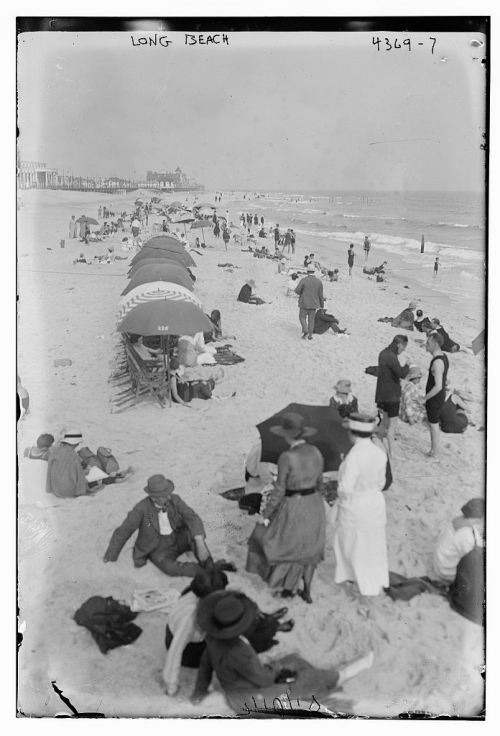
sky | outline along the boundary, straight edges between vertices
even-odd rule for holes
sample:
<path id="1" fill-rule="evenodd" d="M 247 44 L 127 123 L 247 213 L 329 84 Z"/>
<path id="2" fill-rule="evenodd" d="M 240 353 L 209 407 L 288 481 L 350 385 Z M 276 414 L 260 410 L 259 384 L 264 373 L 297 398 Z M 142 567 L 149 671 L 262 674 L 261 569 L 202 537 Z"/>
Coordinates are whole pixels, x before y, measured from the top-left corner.
<path id="1" fill-rule="evenodd" d="M 380 52 L 369 33 L 230 33 L 229 44 L 185 46 L 183 34 L 160 32 L 172 42 L 168 47 L 133 46 L 132 41 L 151 33 L 37 33 L 18 36 L 18 143 L 21 160 L 42 161 L 74 176 L 117 176 L 144 179 L 147 170 L 173 170 L 178 166 L 209 189 L 292 190 L 482 190 L 484 179 L 484 154 L 480 147 L 485 126 L 485 71 L 480 62 L 485 50 L 471 45 L 470 34 L 435 34 L 434 54 L 429 34 L 407 34 L 412 46 L 387 49 L 381 32 Z"/>

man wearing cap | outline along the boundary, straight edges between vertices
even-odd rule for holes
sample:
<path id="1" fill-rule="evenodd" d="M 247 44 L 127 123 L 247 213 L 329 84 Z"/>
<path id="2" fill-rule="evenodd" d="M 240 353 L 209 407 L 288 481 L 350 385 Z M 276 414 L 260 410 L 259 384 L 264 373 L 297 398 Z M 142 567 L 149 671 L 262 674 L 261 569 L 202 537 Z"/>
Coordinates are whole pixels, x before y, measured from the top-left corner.
<path id="1" fill-rule="evenodd" d="M 458 564 L 461 558 L 472 550 L 475 545 L 483 546 L 485 506 L 484 499 L 477 497 L 469 500 L 461 509 L 462 515 L 454 518 L 441 532 L 437 540 L 434 552 L 433 561 L 434 571 L 439 578 L 446 582 L 452 583 L 455 579 Z"/>
<path id="2" fill-rule="evenodd" d="M 307 338 L 312 341 L 314 331 L 316 310 L 324 307 L 323 283 L 314 275 L 316 270 L 313 263 L 309 263 L 307 267 L 307 276 L 301 279 L 295 290 L 299 297 L 298 305 L 299 307 L 299 318 L 302 329 L 302 339 Z"/>
<path id="3" fill-rule="evenodd" d="M 133 558 L 135 567 L 143 567 L 149 559 L 167 575 L 194 577 L 211 558 L 210 553 L 205 542 L 205 530 L 200 517 L 178 495 L 173 493 L 175 487 L 173 482 L 162 475 L 158 474 L 150 477 L 144 490 L 148 497 L 142 500 L 130 511 L 125 520 L 113 533 L 107 550 L 104 556 L 104 562 L 116 561 L 124 545 L 134 532 L 139 531 L 133 549 Z M 191 550 L 196 555 L 198 562 L 178 562 L 177 558 L 182 554 Z"/>

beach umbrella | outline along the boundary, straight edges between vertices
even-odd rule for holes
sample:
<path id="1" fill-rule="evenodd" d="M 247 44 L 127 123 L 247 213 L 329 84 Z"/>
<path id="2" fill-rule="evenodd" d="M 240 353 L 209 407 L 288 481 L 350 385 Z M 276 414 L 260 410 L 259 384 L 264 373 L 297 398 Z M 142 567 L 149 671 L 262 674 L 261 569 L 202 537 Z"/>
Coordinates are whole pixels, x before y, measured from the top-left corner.
<path id="1" fill-rule="evenodd" d="M 80 218 L 75 221 L 78 223 L 85 223 L 91 225 L 99 225 L 98 221 L 94 218 L 85 216 L 81 216 Z"/>
<path id="2" fill-rule="evenodd" d="M 204 202 L 205 203 L 195 203 L 197 204 L 193 205 L 193 209 L 206 208 L 210 208 L 208 209 L 215 210 L 216 208 L 216 206 L 212 204 Z"/>
<path id="3" fill-rule="evenodd" d="M 310 444 L 316 446 L 324 457 L 325 472 L 338 470 L 341 460 L 341 455 L 345 455 L 351 447 L 347 430 L 343 425 L 344 420 L 333 407 L 326 406 L 308 405 L 292 403 L 257 426 L 262 442 L 261 462 L 277 463 L 280 454 L 289 448 L 287 442 L 281 437 L 271 432 L 269 428 L 281 424 L 282 416 L 290 411 L 299 414 L 304 418 L 306 426 L 310 426 L 317 430 L 316 434 L 307 439 Z"/>
<path id="4" fill-rule="evenodd" d="M 176 301 L 186 301 L 194 304 L 202 309 L 202 304 L 199 298 L 193 293 L 187 289 L 177 284 L 169 282 L 158 281 L 142 284 L 131 291 L 120 299 L 118 306 L 118 322 L 137 304 L 163 298 L 167 298 Z"/>
<path id="5" fill-rule="evenodd" d="M 209 220 L 197 220 L 191 224 L 191 230 L 199 229 L 201 228 L 202 229 L 202 233 L 203 241 L 205 244 L 204 232 L 204 228 L 206 227 L 210 227 L 211 225 L 211 221 Z"/>
<path id="6" fill-rule="evenodd" d="M 184 212 L 179 215 L 175 217 L 172 217 L 171 220 L 174 223 L 179 223 L 192 222 L 196 219 L 195 218 L 191 213 L 189 213 Z"/>
<path id="7" fill-rule="evenodd" d="M 163 246 L 167 245 L 172 246 L 173 250 L 178 250 L 180 251 L 185 250 L 183 245 L 181 241 L 174 235 L 170 233 L 164 233 L 155 235 L 148 239 L 144 244 L 150 246 Z"/>
<path id="8" fill-rule="evenodd" d="M 166 261 L 163 263 L 157 263 L 143 266 L 136 271 L 126 287 L 121 294 L 123 296 L 142 284 L 152 282 L 163 281 L 175 283 L 186 288 L 192 292 L 194 288 L 194 283 L 185 267 L 170 261 Z"/>
<path id="9" fill-rule="evenodd" d="M 479 334 L 472 342 L 472 347 L 474 355 L 476 355 L 480 352 L 485 348 L 485 329 L 479 333 Z"/>
<path id="10" fill-rule="evenodd" d="M 180 254 L 169 252 L 160 252 L 148 258 L 145 258 L 139 261 L 130 267 L 128 274 L 128 278 L 132 277 L 138 269 L 146 265 L 161 264 L 170 263 L 186 267 L 186 266 L 180 258 Z"/>
<path id="11" fill-rule="evenodd" d="M 143 200 L 139 198 L 135 200 L 135 204 L 137 205 L 138 204 L 143 204 Z"/>
<path id="12" fill-rule="evenodd" d="M 183 247 L 181 251 L 172 249 L 165 247 L 157 247 L 143 246 L 143 247 L 132 260 L 130 265 L 133 266 L 145 259 L 158 258 L 160 259 L 175 256 L 175 260 L 187 267 L 191 267 L 197 265 L 192 257 Z"/>
<path id="13" fill-rule="evenodd" d="M 169 402 L 171 406 L 170 373 L 168 353 L 168 345 L 169 335 L 193 335 L 199 332 L 209 332 L 213 326 L 208 318 L 200 308 L 194 303 L 166 296 L 161 298 L 139 303 L 135 306 L 122 318 L 117 327 L 117 331 L 145 336 L 160 336 L 168 388 Z"/>

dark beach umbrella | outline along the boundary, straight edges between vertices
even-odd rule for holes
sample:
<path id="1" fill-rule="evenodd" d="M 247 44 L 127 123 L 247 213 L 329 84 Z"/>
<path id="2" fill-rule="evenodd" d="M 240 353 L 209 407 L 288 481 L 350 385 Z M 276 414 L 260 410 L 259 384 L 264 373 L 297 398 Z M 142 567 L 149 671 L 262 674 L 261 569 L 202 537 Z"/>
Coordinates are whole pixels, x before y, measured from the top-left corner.
<path id="1" fill-rule="evenodd" d="M 193 335 L 199 332 L 208 332 L 214 327 L 201 308 L 192 302 L 165 297 L 140 303 L 128 312 L 118 325 L 118 331 L 146 336 L 179 335 Z"/>
<path id="2" fill-rule="evenodd" d="M 202 231 L 203 242 L 205 243 L 204 234 L 204 228 L 206 227 L 210 227 L 211 225 L 211 221 L 209 220 L 197 220 L 191 224 L 191 230 L 199 229 L 203 230 Z"/>
<path id="3" fill-rule="evenodd" d="M 98 221 L 94 218 L 85 216 L 81 216 L 80 218 L 75 221 L 78 223 L 85 223 L 91 225 L 99 225 Z"/>
<path id="4" fill-rule="evenodd" d="M 166 260 L 165 263 L 157 263 L 149 265 L 145 265 L 137 269 L 126 288 L 122 292 L 123 296 L 133 289 L 142 284 L 157 281 L 165 281 L 177 284 L 193 291 L 194 287 L 194 283 L 186 269 L 182 266 Z"/>
<path id="5" fill-rule="evenodd" d="M 144 246 L 159 248 L 162 248 L 179 252 L 185 252 L 184 244 L 176 237 L 174 235 L 163 233 L 164 234 L 154 236 L 148 239 L 144 244 Z"/>
<path id="6" fill-rule="evenodd" d="M 141 267 L 148 265 L 171 263 L 185 267 L 185 264 L 178 258 L 179 254 L 168 252 L 162 252 L 164 253 L 152 255 L 150 258 L 145 258 L 130 267 L 128 274 L 128 278 L 131 278 L 137 271 Z"/>
<path id="7" fill-rule="evenodd" d="M 328 406 L 305 405 L 296 403 L 292 403 L 257 426 L 262 442 L 262 449 L 261 462 L 277 463 L 279 455 L 290 447 L 283 438 L 271 432 L 269 428 L 281 424 L 282 416 L 291 411 L 304 417 L 305 425 L 316 429 L 317 433 L 307 439 L 308 443 L 317 447 L 323 456 L 325 465 L 325 472 L 338 470 L 341 460 L 341 455 L 347 454 L 351 446 L 347 431 L 342 425 L 343 420 L 335 409 Z"/>
<path id="8" fill-rule="evenodd" d="M 133 258 L 130 265 L 133 266 L 146 259 L 155 258 L 170 258 L 175 257 L 175 260 L 182 263 L 186 267 L 191 267 L 197 265 L 191 255 L 184 249 L 180 250 L 182 251 L 170 249 L 169 245 L 160 247 L 145 245 Z"/>

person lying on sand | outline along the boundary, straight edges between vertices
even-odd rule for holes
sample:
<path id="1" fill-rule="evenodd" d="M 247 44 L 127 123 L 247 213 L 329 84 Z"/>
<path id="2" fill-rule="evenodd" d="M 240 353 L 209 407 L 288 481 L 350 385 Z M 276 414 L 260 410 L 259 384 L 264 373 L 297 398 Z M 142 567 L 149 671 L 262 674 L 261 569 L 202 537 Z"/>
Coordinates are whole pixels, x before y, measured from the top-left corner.
<path id="1" fill-rule="evenodd" d="M 336 409 L 339 414 L 342 418 L 348 418 L 351 413 L 358 412 L 358 402 L 357 397 L 353 395 L 351 381 L 347 379 L 339 379 L 334 387 L 334 394 L 330 397 L 329 406 Z"/>
<path id="2" fill-rule="evenodd" d="M 431 323 L 431 331 L 434 331 L 441 335 L 443 339 L 442 350 L 446 352 L 453 353 L 460 351 L 460 345 L 451 339 L 449 335 L 443 327 L 440 322 L 439 318 L 432 318 Z"/>
<path id="3" fill-rule="evenodd" d="M 332 315 L 327 313 L 325 307 L 318 309 L 315 314 L 314 321 L 314 334 L 323 334 L 330 330 L 336 334 L 348 334 L 346 329 L 340 329 L 338 320 Z"/>
<path id="4" fill-rule="evenodd" d="M 399 418 L 403 421 L 412 425 L 424 421 L 426 417 L 424 394 L 419 388 L 419 384 L 423 374 L 421 369 L 417 366 L 411 366 L 408 374 L 402 383 L 399 413 Z"/>
<path id="5" fill-rule="evenodd" d="M 135 567 L 144 567 L 149 560 L 167 575 L 193 577 L 203 569 L 211 567 L 214 563 L 205 541 L 205 530 L 201 518 L 174 491 L 174 483 L 160 474 L 155 474 L 149 478 L 144 489 L 147 497 L 135 505 L 124 521 L 113 533 L 103 559 L 104 562 L 113 562 L 117 560 L 124 545 L 134 533 L 138 532 L 132 554 Z M 197 562 L 179 562 L 177 558 L 188 550 L 195 554 Z M 221 570 L 225 569 L 234 571 L 234 565 L 221 561 L 215 565 Z"/>
<path id="6" fill-rule="evenodd" d="M 212 569 L 204 570 L 196 575 L 169 612 L 165 635 L 165 644 L 167 653 L 162 675 L 168 696 L 175 695 L 179 687 L 179 677 L 181 666 L 198 670 L 205 648 L 204 633 L 197 625 L 196 617 L 198 602 L 212 593 L 226 589 L 228 579 L 225 573 L 214 567 Z M 270 615 L 258 610 L 254 625 L 246 633 L 247 638 L 256 652 L 265 652 L 278 643 L 274 636 L 278 631 L 289 632 L 295 627 L 293 620 L 280 622 L 289 609 L 282 608 Z"/>
<path id="7" fill-rule="evenodd" d="M 472 550 L 475 545 L 483 546 L 485 506 L 484 498 L 471 498 L 461 509 L 462 514 L 446 524 L 436 541 L 433 557 L 433 569 L 438 578 L 446 582 L 452 583 L 455 579 L 458 563 L 463 556 Z"/>
<path id="8" fill-rule="evenodd" d="M 379 322 L 389 322 L 393 327 L 406 329 L 413 330 L 414 320 L 415 316 L 414 311 L 417 307 L 416 303 L 412 301 L 409 303 L 408 307 L 401 312 L 397 317 L 393 318 L 387 317 L 378 319 Z"/>
<path id="9" fill-rule="evenodd" d="M 257 286 L 254 279 L 248 279 L 242 287 L 237 298 L 237 301 L 259 305 L 267 303 L 260 298 L 252 294 L 253 289 Z"/>
<path id="10" fill-rule="evenodd" d="M 214 670 L 228 704 L 236 714 L 247 717 L 258 716 L 274 711 L 276 700 L 283 699 L 282 708 L 287 708 L 289 702 L 302 711 L 310 710 L 313 700 L 321 705 L 347 680 L 372 666 L 374 656 L 372 652 L 338 668 L 318 669 L 295 653 L 264 665 L 260 660 L 247 635 L 258 619 L 258 609 L 255 603 L 244 594 L 233 591 L 221 591 L 210 594 L 199 602 L 197 612 L 197 625 L 205 634 L 206 649 L 201 659 L 192 702 L 198 702 L 205 697 Z"/>
<path id="11" fill-rule="evenodd" d="M 380 266 L 376 267 L 363 267 L 363 273 L 367 275 L 372 275 L 383 274 L 386 266 L 387 262 L 384 261 Z"/>
<path id="12" fill-rule="evenodd" d="M 49 452 L 46 489 L 46 493 L 51 493 L 60 498 L 73 498 L 79 496 L 92 494 L 102 486 L 125 481 L 127 477 L 133 473 L 133 467 L 121 472 L 117 471 L 109 475 L 103 471 L 99 471 L 95 481 L 88 480 L 95 475 L 95 471 L 90 465 L 84 470 L 80 457 L 75 450 L 82 441 L 82 433 L 74 431 L 65 433 L 60 444 L 52 447 Z"/>

